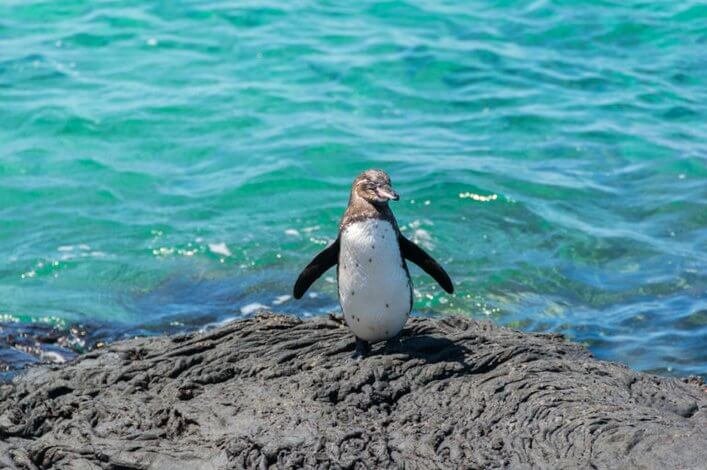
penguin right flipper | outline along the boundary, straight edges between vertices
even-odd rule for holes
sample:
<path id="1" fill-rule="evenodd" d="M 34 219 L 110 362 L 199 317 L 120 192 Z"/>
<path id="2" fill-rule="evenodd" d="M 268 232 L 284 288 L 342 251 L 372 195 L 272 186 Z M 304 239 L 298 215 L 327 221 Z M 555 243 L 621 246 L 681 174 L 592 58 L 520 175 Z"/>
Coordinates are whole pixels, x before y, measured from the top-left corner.
<path id="1" fill-rule="evenodd" d="M 310 286 L 323 274 L 329 269 L 338 263 L 339 249 L 340 243 L 338 237 L 334 242 L 318 254 L 315 257 L 303 270 L 300 274 L 294 286 L 293 295 L 295 299 L 301 298 Z"/>

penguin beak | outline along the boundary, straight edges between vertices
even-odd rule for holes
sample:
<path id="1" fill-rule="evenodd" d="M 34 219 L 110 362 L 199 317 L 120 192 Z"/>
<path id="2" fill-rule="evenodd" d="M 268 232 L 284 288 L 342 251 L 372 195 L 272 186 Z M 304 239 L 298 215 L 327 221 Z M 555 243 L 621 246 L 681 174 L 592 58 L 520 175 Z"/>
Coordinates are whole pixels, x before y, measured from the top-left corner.
<path id="1" fill-rule="evenodd" d="M 392 189 L 390 185 L 386 184 L 387 185 L 382 185 L 376 188 L 376 192 L 379 197 L 386 200 L 392 200 L 396 201 L 399 200 L 399 196 L 397 192 Z"/>

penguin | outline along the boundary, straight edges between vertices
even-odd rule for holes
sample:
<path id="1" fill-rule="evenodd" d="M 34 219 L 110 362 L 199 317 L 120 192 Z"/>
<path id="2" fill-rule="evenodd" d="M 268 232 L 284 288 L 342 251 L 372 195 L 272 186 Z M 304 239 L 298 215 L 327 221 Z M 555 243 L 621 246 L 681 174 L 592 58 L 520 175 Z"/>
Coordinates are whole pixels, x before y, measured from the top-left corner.
<path id="1" fill-rule="evenodd" d="M 411 280 L 406 260 L 413 262 L 434 278 L 445 291 L 451 294 L 454 290 L 451 279 L 437 261 L 401 233 L 388 201 L 399 201 L 399 194 L 392 189 L 390 176 L 382 170 L 372 169 L 360 173 L 352 183 L 348 205 L 341 220 L 336 240 L 315 256 L 299 275 L 293 287 L 293 298 L 300 299 L 311 285 L 332 266 L 337 265 L 338 295 L 346 323 L 356 339 L 355 358 L 360 358 L 370 352 L 370 344 L 385 340 L 392 341 L 398 338 L 411 312 L 413 301 Z"/>

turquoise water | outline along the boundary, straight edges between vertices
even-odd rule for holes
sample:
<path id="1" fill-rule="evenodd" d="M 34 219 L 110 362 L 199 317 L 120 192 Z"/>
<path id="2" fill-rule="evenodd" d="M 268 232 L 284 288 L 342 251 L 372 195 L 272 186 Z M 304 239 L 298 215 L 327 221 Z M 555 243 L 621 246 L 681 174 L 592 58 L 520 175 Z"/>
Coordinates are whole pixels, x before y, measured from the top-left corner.
<path id="1" fill-rule="evenodd" d="M 286 297 L 300 268 L 334 236 L 352 178 L 361 170 L 375 166 L 389 171 L 402 200 L 393 206 L 404 232 L 431 251 L 448 269 L 458 289 L 449 297 L 415 268 L 417 314 L 461 313 L 532 331 L 560 332 L 588 345 L 597 356 L 663 374 L 707 374 L 707 7 L 703 2 L 547 1 L 291 2 L 6 0 L 0 4 L 0 327 L 0 365 L 10 369 L 34 360 L 11 339 L 47 324 L 67 334 L 53 349 L 77 348 L 135 334 L 181 331 L 252 314 L 260 305 L 308 317 L 337 309 L 333 272 L 299 302 Z"/>

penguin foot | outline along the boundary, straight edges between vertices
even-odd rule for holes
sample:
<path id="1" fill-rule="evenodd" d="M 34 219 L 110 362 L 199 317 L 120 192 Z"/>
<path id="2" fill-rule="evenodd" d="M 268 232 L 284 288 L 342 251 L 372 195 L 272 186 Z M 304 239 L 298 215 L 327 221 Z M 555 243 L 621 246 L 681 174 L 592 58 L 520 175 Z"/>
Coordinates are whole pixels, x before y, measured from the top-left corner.
<path id="1" fill-rule="evenodd" d="M 356 341 L 355 350 L 352 356 L 353 359 L 359 360 L 366 356 L 371 350 L 370 344 L 366 341 L 356 337 Z"/>

